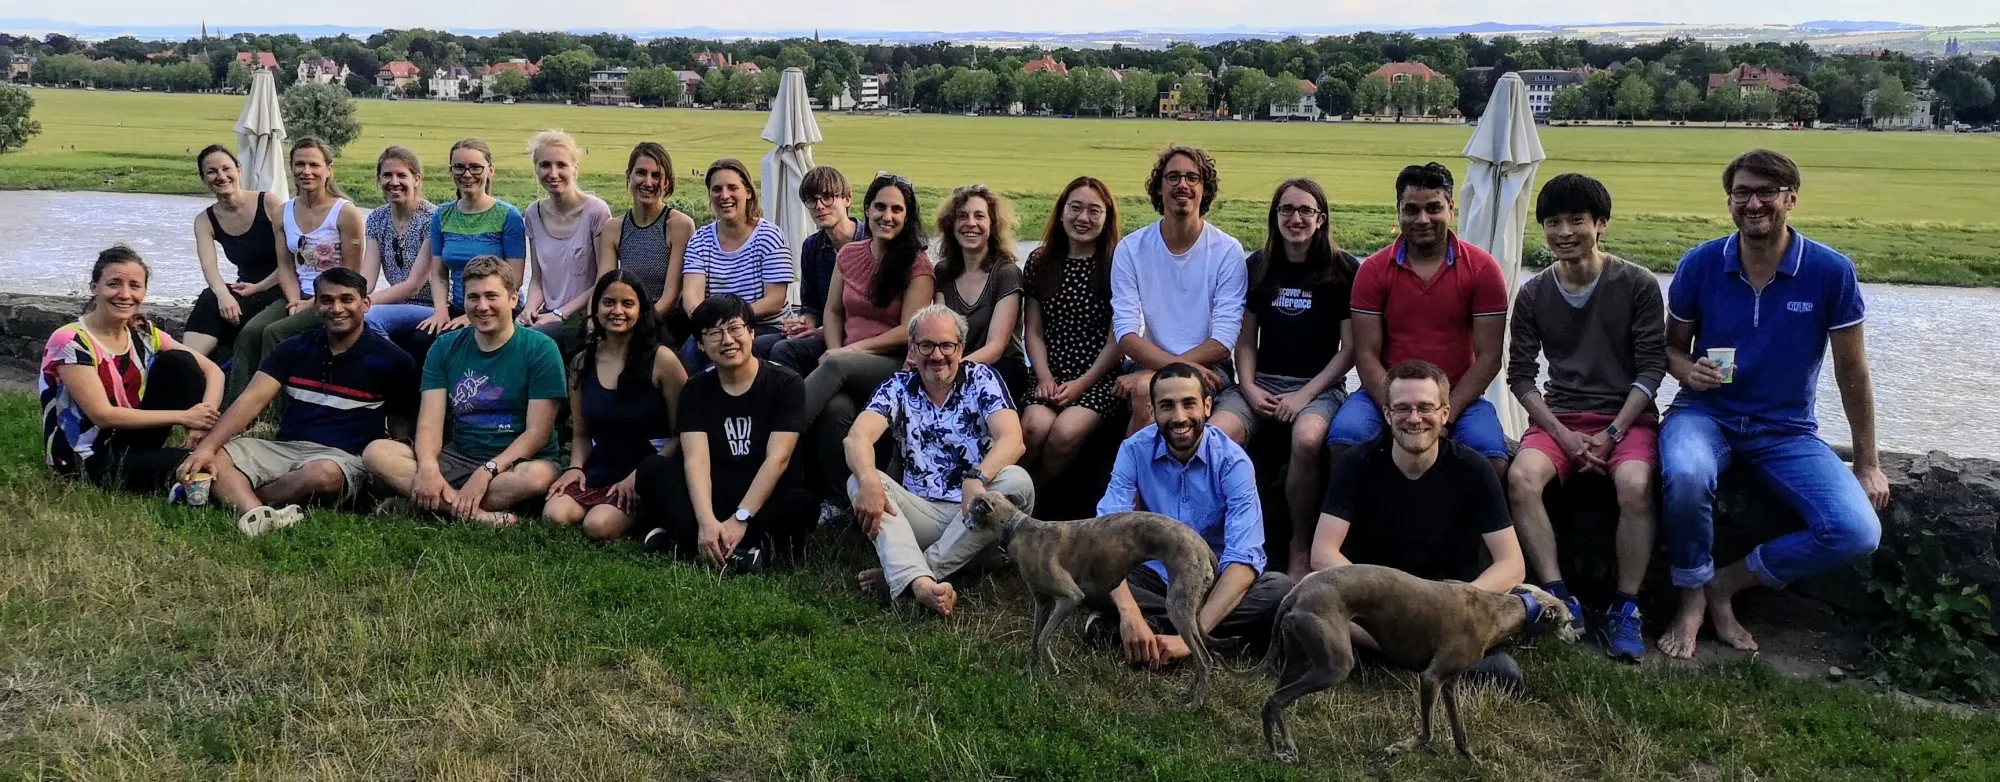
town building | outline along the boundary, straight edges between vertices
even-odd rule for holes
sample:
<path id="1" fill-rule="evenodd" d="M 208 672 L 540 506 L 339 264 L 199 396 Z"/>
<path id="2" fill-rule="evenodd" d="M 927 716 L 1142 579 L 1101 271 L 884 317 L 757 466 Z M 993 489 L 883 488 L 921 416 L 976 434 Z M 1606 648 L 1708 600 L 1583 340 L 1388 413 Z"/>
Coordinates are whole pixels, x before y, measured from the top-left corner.
<path id="1" fill-rule="evenodd" d="M 300 61 L 296 74 L 296 83 L 342 84 L 350 72 L 347 66 L 332 59 L 323 57 L 314 59 Z"/>
<path id="2" fill-rule="evenodd" d="M 381 88 L 399 91 L 403 90 L 408 84 L 418 81 L 421 77 L 421 69 L 413 63 L 406 61 L 393 61 L 383 65 L 375 75 L 376 85 Z"/>
<path id="3" fill-rule="evenodd" d="M 1066 65 L 1050 56 L 1046 56 L 1029 61 L 1023 65 L 1023 72 L 1028 75 L 1043 71 L 1051 71 L 1063 76 L 1068 76 L 1069 70 Z"/>
<path id="4" fill-rule="evenodd" d="M 1709 76 L 1706 94 L 1712 95 L 1717 90 L 1733 85 L 1740 94 L 1755 88 L 1765 88 L 1777 93 L 1797 83 L 1794 79 L 1780 70 L 1747 64 L 1740 64 L 1725 73 L 1713 74 Z"/>
<path id="5" fill-rule="evenodd" d="M 1385 64 L 1372 71 L 1369 76 L 1380 76 L 1392 84 L 1414 79 L 1428 83 L 1432 79 L 1441 76 L 1428 66 L 1420 62 L 1395 62 Z"/>
<path id="6" fill-rule="evenodd" d="M 1540 118 L 1550 116 L 1554 95 L 1564 87 L 1583 85 L 1588 77 L 1580 70 L 1544 69 L 1523 69 L 1515 72 L 1523 84 L 1533 116 Z"/>
<path id="7" fill-rule="evenodd" d="M 588 101 L 594 105 L 619 105 L 629 102 L 627 89 L 630 73 L 629 69 L 624 67 L 595 69 L 590 78 L 589 84 L 591 91 Z"/>
<path id="8" fill-rule="evenodd" d="M 531 80 L 539 74 L 540 67 L 535 63 L 519 57 L 502 62 L 485 65 L 481 77 L 481 95 L 490 96 L 501 94 L 497 87 L 497 81 L 500 74 L 507 71 L 512 71 L 520 74 L 525 78 Z M 507 97 L 519 97 L 510 95 Z"/>
<path id="9" fill-rule="evenodd" d="M 441 66 L 433 72 L 429 84 L 430 94 L 433 99 L 453 101 L 472 98 L 476 87 L 483 82 L 474 79 L 473 74 L 466 68 L 459 66 Z"/>
<path id="10" fill-rule="evenodd" d="M 28 79 L 32 71 L 34 60 L 27 55 L 21 54 L 15 54 L 10 58 L 8 76 L 8 81 L 24 81 Z"/>
<path id="11" fill-rule="evenodd" d="M 679 83 L 682 87 L 682 93 L 674 105 L 683 106 L 688 106 L 693 104 L 699 88 L 703 80 L 701 73 L 691 70 L 675 70 L 675 74 Z"/>
<path id="12" fill-rule="evenodd" d="M 1936 97 L 1934 92 L 1928 89 L 1920 89 L 1907 92 L 1910 104 L 1909 112 L 1901 116 L 1877 117 L 1873 108 L 1880 90 L 1870 90 L 1864 97 L 1864 120 L 1872 127 L 1888 130 L 1929 130 L 1934 127 L 1933 112 Z"/>
<path id="13" fill-rule="evenodd" d="M 711 69 L 728 67 L 731 63 L 728 55 L 724 53 L 705 50 L 694 55 L 694 61 L 698 70 L 705 71 Z"/>
<path id="14" fill-rule="evenodd" d="M 1311 80 L 1300 80 L 1301 96 L 1297 104 L 1292 105 L 1270 104 L 1268 111 L 1272 118 L 1286 117 L 1318 120 L 1322 114 L 1317 101 L 1317 86 Z"/>
<path id="15" fill-rule="evenodd" d="M 279 63 L 272 52 L 257 52 L 239 51 L 236 55 L 236 61 L 254 70 L 269 70 L 276 71 Z"/>

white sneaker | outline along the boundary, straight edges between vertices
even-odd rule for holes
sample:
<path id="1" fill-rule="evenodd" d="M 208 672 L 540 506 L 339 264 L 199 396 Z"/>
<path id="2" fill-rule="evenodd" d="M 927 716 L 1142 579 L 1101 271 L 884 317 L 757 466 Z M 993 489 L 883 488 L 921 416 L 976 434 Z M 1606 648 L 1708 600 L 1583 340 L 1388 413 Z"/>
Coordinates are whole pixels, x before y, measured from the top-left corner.
<path id="1" fill-rule="evenodd" d="M 303 519 L 303 514 L 298 505 L 290 505 L 281 509 L 264 506 L 260 506 L 244 513 L 237 522 L 239 532 L 250 537 L 255 537 L 277 529 L 282 529 L 294 525 Z"/>

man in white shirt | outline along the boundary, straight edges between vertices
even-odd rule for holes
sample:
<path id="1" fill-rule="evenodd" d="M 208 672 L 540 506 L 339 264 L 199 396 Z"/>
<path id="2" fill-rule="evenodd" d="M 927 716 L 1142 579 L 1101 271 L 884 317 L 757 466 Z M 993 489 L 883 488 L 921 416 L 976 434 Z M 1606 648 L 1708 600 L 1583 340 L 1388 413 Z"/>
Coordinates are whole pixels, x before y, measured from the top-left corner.
<path id="1" fill-rule="evenodd" d="M 1172 363 L 1187 363 L 1198 367 L 1211 394 L 1229 387 L 1234 374 L 1228 362 L 1240 329 L 1247 290 L 1247 268 L 1241 243 L 1203 219 L 1218 194 L 1218 177 L 1213 159 L 1200 149 L 1173 145 L 1161 152 L 1147 180 L 1147 190 L 1161 219 L 1124 237 L 1116 250 L 1112 271 L 1113 332 L 1127 359 L 1115 393 L 1131 400 L 1133 413 L 1128 435 L 1152 423 L 1148 390 L 1152 373 Z"/>

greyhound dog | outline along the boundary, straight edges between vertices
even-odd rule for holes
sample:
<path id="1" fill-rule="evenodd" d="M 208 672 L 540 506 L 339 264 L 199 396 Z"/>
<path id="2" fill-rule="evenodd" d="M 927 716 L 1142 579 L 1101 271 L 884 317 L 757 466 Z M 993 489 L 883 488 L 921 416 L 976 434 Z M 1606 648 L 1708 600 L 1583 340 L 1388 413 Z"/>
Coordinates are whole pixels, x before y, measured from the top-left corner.
<path id="1" fill-rule="evenodd" d="M 973 500 L 970 520 L 975 527 L 1001 530 L 1008 554 L 1035 595 L 1033 650 L 1023 674 L 1031 678 L 1038 663 L 1046 661 L 1054 673 L 1061 673 L 1048 646 L 1055 630 L 1085 597 L 1110 594 L 1134 567 L 1153 559 L 1163 562 L 1170 577 L 1167 601 L 1169 621 L 1191 650 L 1196 670 L 1187 708 L 1200 709 L 1212 663 L 1206 637 L 1198 621 L 1198 612 L 1216 577 L 1218 558 L 1203 539 L 1190 528 L 1166 516 L 1148 512 L 1124 512 L 1087 520 L 1055 523 L 1031 518 L 1007 497 L 989 491 Z"/>
<path id="2" fill-rule="evenodd" d="M 1350 565 L 1314 572 L 1299 583 L 1281 603 L 1264 668 L 1283 663 L 1278 684 L 1262 708 L 1265 736 L 1280 762 L 1295 762 L 1299 754 L 1285 720 L 1284 710 L 1301 697 L 1337 685 L 1348 676 L 1354 664 L 1352 625 L 1363 629 L 1392 667 L 1420 672 L 1419 733 L 1386 749 L 1391 758 L 1431 742 L 1433 705 L 1441 689 L 1457 752 L 1472 759 L 1458 708 L 1455 686 L 1459 676 L 1483 658 L 1489 649 L 1513 637 L 1549 631 L 1565 643 L 1578 640 L 1567 605 L 1536 586 L 1523 584 L 1506 594 L 1490 592 L 1459 581 L 1428 581 L 1392 568 L 1367 565 Z"/>

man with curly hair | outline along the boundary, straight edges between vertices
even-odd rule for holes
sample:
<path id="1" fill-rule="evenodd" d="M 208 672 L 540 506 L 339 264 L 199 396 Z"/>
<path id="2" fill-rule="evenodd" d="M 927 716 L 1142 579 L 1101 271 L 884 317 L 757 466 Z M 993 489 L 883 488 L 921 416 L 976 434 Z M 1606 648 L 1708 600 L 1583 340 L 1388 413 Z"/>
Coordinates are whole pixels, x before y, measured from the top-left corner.
<path id="1" fill-rule="evenodd" d="M 1213 158 L 1199 148 L 1171 146 L 1161 152 L 1147 180 L 1147 190 L 1161 219 L 1124 237 L 1115 252 L 1112 270 L 1113 333 L 1127 357 L 1115 394 L 1131 400 L 1132 417 L 1127 434 L 1151 424 L 1150 380 L 1154 372 L 1175 362 L 1195 365 L 1211 395 L 1230 386 L 1234 374 L 1228 362 L 1241 326 L 1247 287 L 1246 255 L 1239 241 L 1203 219 L 1217 196 L 1219 182 Z"/>

